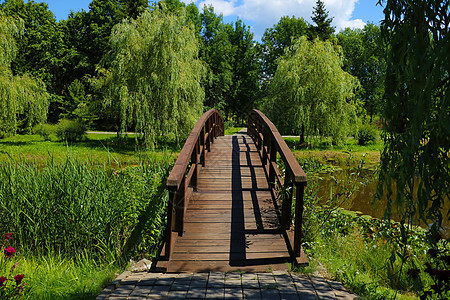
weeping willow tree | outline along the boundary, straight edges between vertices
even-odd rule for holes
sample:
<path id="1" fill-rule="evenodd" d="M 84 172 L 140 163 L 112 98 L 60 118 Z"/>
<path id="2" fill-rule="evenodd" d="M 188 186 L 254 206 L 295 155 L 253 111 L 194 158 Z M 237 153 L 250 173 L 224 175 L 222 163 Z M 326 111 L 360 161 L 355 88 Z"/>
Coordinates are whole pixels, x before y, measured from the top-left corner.
<path id="1" fill-rule="evenodd" d="M 11 64 L 17 53 L 17 49 L 16 40 L 23 34 L 24 28 L 22 20 L 3 16 L 0 11 L 0 135 L 6 133 L 15 134 L 18 128 L 27 129 L 38 123 L 45 121 L 48 107 L 48 95 L 42 82 L 27 75 L 17 76 L 12 75 Z"/>
<path id="2" fill-rule="evenodd" d="M 334 144 L 340 142 L 349 132 L 356 123 L 357 118 L 356 114 L 357 108 L 354 92 L 358 85 L 358 80 L 342 70 L 343 58 L 339 49 L 330 42 L 317 39 L 309 42 L 306 37 L 300 37 L 285 53 L 278 61 L 278 67 L 274 77 L 269 86 L 269 96 L 263 105 L 262 109 L 283 133 L 300 134 L 303 143 L 305 135 L 332 136 Z"/>
<path id="3" fill-rule="evenodd" d="M 198 57 L 198 44 L 193 26 L 188 25 L 184 9 L 174 14 L 168 14 L 159 9 L 151 11 L 145 11 L 135 20 L 126 20 L 114 27 L 110 40 L 112 48 L 111 56 L 103 61 L 104 65 L 109 67 L 102 70 L 99 81 L 105 97 L 105 105 L 111 111 L 116 113 L 123 131 L 130 127 L 144 135 L 147 145 L 154 146 L 157 141 L 157 137 L 162 136 L 166 139 L 180 141 L 186 137 L 201 114 L 203 106 L 204 92 L 200 84 L 203 75 L 203 67 Z"/>

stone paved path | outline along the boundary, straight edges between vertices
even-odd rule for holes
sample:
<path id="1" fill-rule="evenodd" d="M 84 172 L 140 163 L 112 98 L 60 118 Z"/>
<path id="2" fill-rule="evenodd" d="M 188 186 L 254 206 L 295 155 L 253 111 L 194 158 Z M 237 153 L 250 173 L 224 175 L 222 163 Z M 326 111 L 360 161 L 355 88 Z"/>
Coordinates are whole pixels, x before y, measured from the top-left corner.
<path id="1" fill-rule="evenodd" d="M 349 293 L 341 283 L 318 277 L 312 277 L 290 273 L 273 271 L 273 273 L 222 273 L 218 272 L 189 274 L 185 273 L 171 274 L 142 272 L 138 273 L 124 272 L 96 298 L 99 300 L 106 299 L 112 300 L 127 299 L 263 299 L 273 300 L 282 299 L 299 299 L 303 300 L 322 299 L 333 299 L 338 300 L 359 299 L 357 295 Z"/>

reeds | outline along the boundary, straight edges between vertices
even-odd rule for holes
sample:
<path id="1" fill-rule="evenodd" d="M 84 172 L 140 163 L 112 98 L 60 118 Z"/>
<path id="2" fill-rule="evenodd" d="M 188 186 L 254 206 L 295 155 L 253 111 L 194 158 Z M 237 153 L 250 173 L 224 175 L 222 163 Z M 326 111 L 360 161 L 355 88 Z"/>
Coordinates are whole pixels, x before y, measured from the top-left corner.
<path id="1" fill-rule="evenodd" d="M 155 252 L 157 242 L 162 231 L 164 222 L 165 195 L 163 183 L 170 168 L 171 159 L 167 157 L 149 161 L 140 161 L 137 165 L 124 168 L 113 168 L 111 164 L 98 165 L 78 161 L 76 157 L 70 155 L 61 161 L 50 158 L 43 166 L 41 162 L 35 163 L 24 160 L 10 159 L 0 163 L 0 232 L 14 232 L 16 246 L 23 248 L 25 252 L 40 255 L 48 253 L 59 253 L 63 257 L 75 257 L 87 251 L 91 257 L 102 256 L 109 261 L 125 256 L 136 255 L 138 251 L 149 254 Z M 128 239 L 133 235 L 133 241 Z"/>

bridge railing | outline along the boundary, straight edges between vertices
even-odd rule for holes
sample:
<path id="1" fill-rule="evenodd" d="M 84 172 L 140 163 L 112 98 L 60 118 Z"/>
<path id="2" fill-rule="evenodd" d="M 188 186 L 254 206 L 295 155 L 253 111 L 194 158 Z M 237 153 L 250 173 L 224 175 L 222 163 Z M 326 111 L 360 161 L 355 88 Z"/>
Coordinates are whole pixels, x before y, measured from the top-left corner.
<path id="1" fill-rule="evenodd" d="M 293 194 L 296 193 L 294 225 L 294 239 L 290 240 L 295 257 L 300 257 L 301 247 L 303 200 L 304 188 L 307 182 L 307 177 L 279 132 L 275 126 L 263 113 L 255 109 L 250 112 L 247 126 L 248 128 L 248 133 L 253 139 L 261 155 L 263 165 L 266 169 L 269 178 L 269 182 L 274 193 L 282 193 L 281 212 L 281 227 L 285 230 L 289 230 L 292 223 L 292 204 Z M 283 176 L 277 165 L 277 155 L 282 159 L 285 168 Z"/>
<path id="2" fill-rule="evenodd" d="M 206 153 L 210 151 L 210 147 L 216 137 L 224 135 L 224 124 L 223 119 L 217 110 L 211 109 L 205 113 L 197 122 L 185 143 L 171 172 L 167 180 L 167 189 L 169 193 L 169 200 L 167 210 L 167 218 L 166 237 L 164 255 L 167 260 L 170 259 L 175 241 L 178 236 L 182 236 L 184 228 L 184 217 L 187 207 L 189 201 L 193 192 L 197 187 L 197 179 L 200 169 L 205 166 L 206 160 Z"/>

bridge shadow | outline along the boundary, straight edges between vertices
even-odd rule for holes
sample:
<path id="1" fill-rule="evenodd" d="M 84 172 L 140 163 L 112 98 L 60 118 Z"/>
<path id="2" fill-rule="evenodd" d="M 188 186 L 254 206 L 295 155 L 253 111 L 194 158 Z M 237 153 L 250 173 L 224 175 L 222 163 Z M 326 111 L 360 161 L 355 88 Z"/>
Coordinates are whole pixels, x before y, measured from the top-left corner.
<path id="1" fill-rule="evenodd" d="M 270 257 L 270 253 L 267 253 L 267 258 L 248 258 L 247 251 L 250 245 L 246 235 L 275 234 L 279 234 L 284 235 L 277 220 L 271 224 L 264 220 L 262 215 L 257 193 L 259 191 L 269 191 L 269 189 L 264 187 L 258 187 L 258 184 L 254 162 L 252 162 L 250 143 L 246 140 L 251 138 L 247 136 L 243 133 L 238 133 L 232 137 L 232 201 L 231 224 L 231 234 L 229 258 L 229 266 L 239 267 L 277 264 L 284 263 L 288 257 Z M 244 192 L 250 193 L 253 212 L 255 219 L 256 229 L 245 229 L 245 223 Z M 250 171 L 251 187 L 244 186 L 242 173 L 244 167 Z M 241 163 L 241 159 L 245 156 L 245 163 Z M 245 146 L 245 150 L 240 148 Z M 259 151 L 255 150 L 253 152 L 257 153 Z"/>

